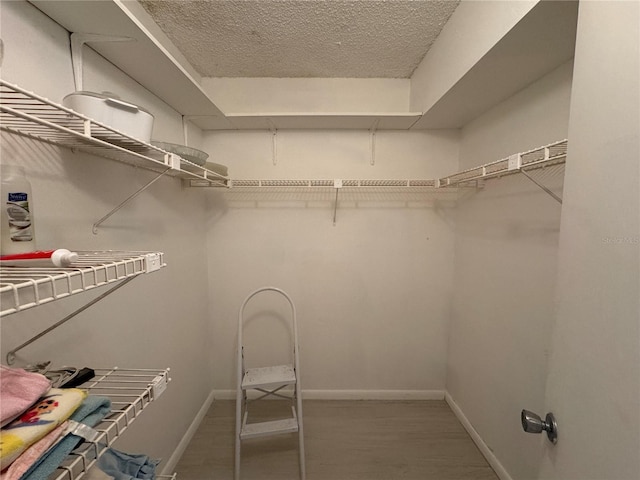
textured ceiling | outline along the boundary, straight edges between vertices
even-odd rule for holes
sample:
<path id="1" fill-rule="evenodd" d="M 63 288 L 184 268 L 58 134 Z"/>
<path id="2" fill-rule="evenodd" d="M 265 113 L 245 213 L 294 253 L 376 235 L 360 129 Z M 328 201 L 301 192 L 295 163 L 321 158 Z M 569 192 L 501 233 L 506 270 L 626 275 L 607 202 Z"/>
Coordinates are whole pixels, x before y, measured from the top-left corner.
<path id="1" fill-rule="evenodd" d="M 409 78 L 458 4 L 457 0 L 139 0 L 142 5 L 198 72 L 205 77 L 332 77 L 355 78 Z"/>

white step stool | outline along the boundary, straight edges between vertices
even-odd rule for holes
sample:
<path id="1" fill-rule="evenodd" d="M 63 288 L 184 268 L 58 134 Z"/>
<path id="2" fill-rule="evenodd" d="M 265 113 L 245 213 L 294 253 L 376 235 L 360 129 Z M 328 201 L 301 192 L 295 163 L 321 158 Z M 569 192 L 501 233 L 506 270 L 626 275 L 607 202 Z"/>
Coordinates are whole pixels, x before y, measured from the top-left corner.
<path id="1" fill-rule="evenodd" d="M 243 440 L 297 432 L 299 440 L 299 463 L 301 480 L 305 479 L 304 443 L 302 413 L 302 400 L 301 393 L 296 311 L 292 300 L 283 290 L 273 287 L 263 287 L 249 294 L 242 304 L 239 314 L 238 325 L 236 419 L 235 460 L 235 479 L 240 480 L 241 444 Z M 285 297 L 291 308 L 291 323 L 293 331 L 292 339 L 293 343 L 293 365 L 283 365 L 245 369 L 244 360 L 243 331 L 244 311 L 247 304 L 255 295 L 267 291 L 275 292 Z M 269 396 L 275 396 L 292 400 L 292 416 L 287 418 L 255 423 L 247 423 L 249 401 L 246 393 L 250 390 L 256 390 L 264 394 L 250 401 L 254 402 Z M 292 398 L 277 392 L 290 385 L 295 386 Z"/>

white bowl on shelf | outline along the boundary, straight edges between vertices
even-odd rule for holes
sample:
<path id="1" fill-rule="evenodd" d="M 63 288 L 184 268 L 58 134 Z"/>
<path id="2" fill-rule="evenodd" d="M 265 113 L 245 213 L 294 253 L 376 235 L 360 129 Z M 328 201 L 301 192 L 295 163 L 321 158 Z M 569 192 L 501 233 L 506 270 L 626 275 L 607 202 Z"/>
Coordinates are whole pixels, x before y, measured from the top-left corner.
<path id="1" fill-rule="evenodd" d="M 154 119 L 153 115 L 145 109 L 139 106 L 123 100 L 108 92 L 101 93 L 86 91 L 78 91 L 63 97 L 63 105 L 98 122 L 114 129 L 124 134 L 146 143 L 150 142 Z"/>

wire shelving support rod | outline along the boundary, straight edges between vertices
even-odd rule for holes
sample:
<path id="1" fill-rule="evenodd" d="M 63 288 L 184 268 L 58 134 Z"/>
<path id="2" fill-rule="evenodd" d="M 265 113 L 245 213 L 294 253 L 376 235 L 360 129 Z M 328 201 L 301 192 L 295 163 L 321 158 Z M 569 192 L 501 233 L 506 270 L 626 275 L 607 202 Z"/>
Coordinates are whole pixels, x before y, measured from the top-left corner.
<path id="1" fill-rule="evenodd" d="M 127 203 L 135 198 L 144 191 L 166 174 L 171 170 L 171 166 L 150 181 L 127 198 L 117 206 L 115 207 L 108 213 L 93 224 L 92 229 L 93 234 L 98 234 L 98 227 L 105 221 L 127 204 Z"/>
<path id="2" fill-rule="evenodd" d="M 68 315 L 62 319 L 10 351 L 6 355 L 7 364 L 12 365 L 15 361 L 17 352 L 21 350 L 47 334 L 65 323 L 89 308 L 128 283 L 136 277 L 128 277 L 121 281 L 121 282 Z"/>
<path id="3" fill-rule="evenodd" d="M 336 220 L 337 215 L 338 199 L 339 190 L 342 188 L 343 184 L 342 180 L 338 179 L 334 179 L 335 198 L 334 202 L 333 223 L 334 227 L 336 224 L 337 218 Z"/>
<path id="4" fill-rule="evenodd" d="M 559 203 L 562 204 L 562 199 L 548 188 L 537 181 L 532 177 L 524 170 L 520 170 L 520 174 L 521 173 L 532 182 L 544 191 Z"/>
<path id="5" fill-rule="evenodd" d="M 381 119 L 376 119 L 370 130 L 370 153 L 371 157 L 370 160 L 370 165 L 373 166 L 375 165 L 375 157 L 376 135 L 376 131 L 378 127 L 379 121 Z"/>

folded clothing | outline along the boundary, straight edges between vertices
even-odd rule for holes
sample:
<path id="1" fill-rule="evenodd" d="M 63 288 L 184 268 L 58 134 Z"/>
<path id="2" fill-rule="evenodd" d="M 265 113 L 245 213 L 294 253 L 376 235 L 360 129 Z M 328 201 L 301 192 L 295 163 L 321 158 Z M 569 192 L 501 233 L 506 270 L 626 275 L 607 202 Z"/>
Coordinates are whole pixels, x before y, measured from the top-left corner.
<path id="1" fill-rule="evenodd" d="M 22 476 L 30 467 L 34 463 L 62 436 L 69 423 L 65 421 L 27 449 L 6 469 L 0 473 L 0 480 L 19 480 Z"/>
<path id="2" fill-rule="evenodd" d="M 85 391 L 78 389 L 59 389 L 53 388 L 34 405 L 17 419 L 0 430 L 0 470 L 4 470 L 30 446 L 42 438 L 64 421 L 79 407 L 82 401 L 87 395 Z"/>
<path id="3" fill-rule="evenodd" d="M 160 460 L 153 459 L 143 454 L 130 454 L 119 451 L 109 447 L 103 454 L 98 461 L 98 467 L 108 475 L 116 480 L 123 480 L 142 479 L 151 480 L 155 479 L 155 468 L 160 462 Z"/>
<path id="4" fill-rule="evenodd" d="M 50 389 L 51 383 L 45 376 L 37 373 L 28 372 L 23 369 L 6 367 L 0 364 L 0 410 L 1 426 L 3 427 L 8 424 L 23 413 Z"/>
<path id="5" fill-rule="evenodd" d="M 64 460 L 69 454 L 83 439 L 75 434 L 68 434 L 36 461 L 21 478 L 21 480 L 47 480 L 50 476 Z M 90 395 L 86 398 L 75 412 L 71 415 L 70 420 L 72 420 L 93 427 L 97 424 L 110 412 L 111 406 L 110 398 Z"/>

